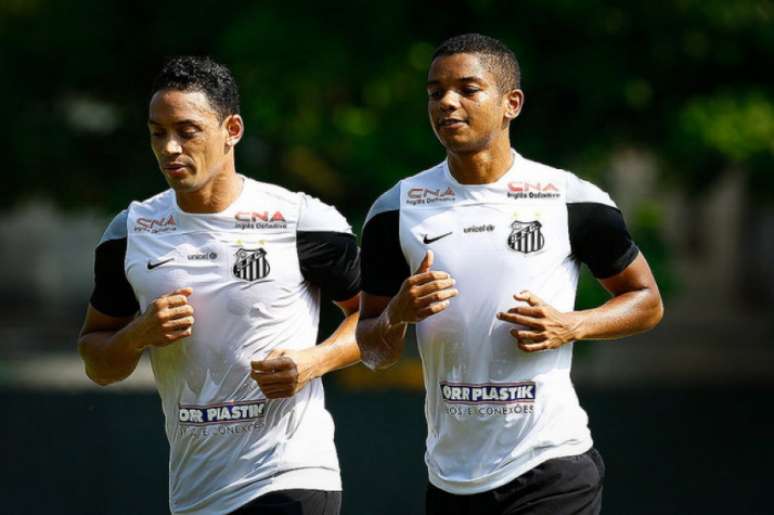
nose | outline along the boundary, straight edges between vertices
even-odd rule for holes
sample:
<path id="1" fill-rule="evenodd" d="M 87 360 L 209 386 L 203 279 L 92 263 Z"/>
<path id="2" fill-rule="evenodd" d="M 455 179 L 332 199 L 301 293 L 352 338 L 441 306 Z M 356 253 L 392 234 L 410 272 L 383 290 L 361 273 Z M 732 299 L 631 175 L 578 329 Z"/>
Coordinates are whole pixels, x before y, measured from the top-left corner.
<path id="1" fill-rule="evenodd" d="M 439 106 L 442 111 L 446 112 L 450 112 L 455 110 L 459 105 L 459 98 L 457 94 L 451 90 L 447 90 L 439 100 Z"/>
<path id="2" fill-rule="evenodd" d="M 178 140 L 173 136 L 169 136 L 163 143 L 162 150 L 165 155 L 177 155 L 182 152 L 182 148 Z"/>

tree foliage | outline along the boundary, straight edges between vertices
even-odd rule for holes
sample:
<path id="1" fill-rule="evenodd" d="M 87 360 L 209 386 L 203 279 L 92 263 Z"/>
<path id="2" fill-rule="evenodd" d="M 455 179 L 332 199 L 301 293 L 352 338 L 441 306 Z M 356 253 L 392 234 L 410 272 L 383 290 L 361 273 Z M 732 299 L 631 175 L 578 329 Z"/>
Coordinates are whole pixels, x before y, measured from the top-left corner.
<path id="1" fill-rule="evenodd" d="M 514 49 L 523 67 L 526 107 L 513 129 L 514 146 L 529 157 L 604 180 L 609 154 L 619 147 L 644 147 L 659 157 L 668 180 L 676 186 L 699 190 L 731 164 L 747 170 L 756 184 L 771 185 L 774 148 L 774 98 L 770 87 L 774 39 L 771 1 L 676 0 L 667 5 L 639 0 L 624 3 L 598 0 L 423 2 L 300 4 L 292 2 L 227 3 L 208 1 L 194 3 L 10 0 L 0 5 L 0 58 L 5 80 L 0 83 L 7 136 L 3 137 L 8 205 L 31 196 L 51 196 L 67 207 L 94 206 L 111 212 L 164 187 L 148 147 L 145 120 L 150 83 L 165 56 L 185 53 L 208 54 L 232 67 L 240 83 L 247 134 L 238 151 L 240 172 L 313 193 L 340 205 L 353 221 L 360 220 L 375 197 L 401 177 L 430 166 L 444 157 L 426 121 L 424 81 L 432 49 L 445 38 L 461 32 L 479 31 L 502 39 Z M 756 190 L 766 199 L 767 187 Z"/>

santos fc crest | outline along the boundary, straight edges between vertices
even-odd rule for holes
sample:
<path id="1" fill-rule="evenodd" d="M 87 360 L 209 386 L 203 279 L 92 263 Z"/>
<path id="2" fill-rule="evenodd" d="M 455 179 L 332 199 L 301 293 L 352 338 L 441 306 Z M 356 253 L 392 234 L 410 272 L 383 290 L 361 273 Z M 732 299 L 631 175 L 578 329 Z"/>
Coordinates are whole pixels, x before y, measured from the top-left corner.
<path id="1" fill-rule="evenodd" d="M 267 252 L 262 248 L 256 249 L 239 249 L 236 253 L 236 262 L 233 268 L 233 272 L 236 278 L 248 281 L 254 281 L 265 278 L 270 272 L 270 265 L 266 258 Z"/>
<path id="2" fill-rule="evenodd" d="M 541 230 L 543 225 L 538 221 L 525 222 L 515 221 L 510 225 L 512 230 L 508 238 L 508 246 L 515 251 L 527 254 L 539 251 L 544 247 L 545 242 L 545 238 Z"/>

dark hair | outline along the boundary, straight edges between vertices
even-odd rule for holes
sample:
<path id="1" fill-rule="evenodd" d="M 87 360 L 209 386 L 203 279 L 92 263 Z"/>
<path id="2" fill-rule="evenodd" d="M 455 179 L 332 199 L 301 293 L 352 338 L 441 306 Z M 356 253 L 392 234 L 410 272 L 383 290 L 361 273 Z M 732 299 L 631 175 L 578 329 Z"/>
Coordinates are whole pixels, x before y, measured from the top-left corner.
<path id="1" fill-rule="evenodd" d="M 476 33 L 470 33 L 452 37 L 443 42 L 435 51 L 432 56 L 432 61 L 438 57 L 464 53 L 480 55 L 483 62 L 495 76 L 499 87 L 502 92 L 507 92 L 521 87 L 521 74 L 519 65 L 515 55 L 505 44 L 496 39 Z"/>
<path id="2" fill-rule="evenodd" d="M 211 105 L 218 114 L 220 121 L 224 120 L 227 116 L 240 113 L 238 87 L 230 70 L 225 66 L 214 61 L 210 57 L 188 56 L 178 56 L 170 59 L 165 63 L 153 83 L 152 94 L 165 89 L 170 89 L 182 91 L 199 91 L 205 94 Z"/>

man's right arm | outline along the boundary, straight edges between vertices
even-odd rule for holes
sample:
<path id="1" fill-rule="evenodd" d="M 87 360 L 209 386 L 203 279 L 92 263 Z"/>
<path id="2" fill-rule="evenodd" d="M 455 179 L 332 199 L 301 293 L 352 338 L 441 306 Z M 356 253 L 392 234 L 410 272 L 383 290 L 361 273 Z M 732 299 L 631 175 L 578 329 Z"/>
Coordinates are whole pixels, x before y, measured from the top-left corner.
<path id="1" fill-rule="evenodd" d="M 445 272 L 431 270 L 433 259 L 432 251 L 427 251 L 417 271 L 403 282 L 397 294 L 391 297 L 370 294 L 365 291 L 361 294 L 360 315 L 356 335 L 361 354 L 361 359 L 370 369 L 383 369 L 395 365 L 404 349 L 407 324 L 419 322 L 448 308 L 451 297 L 457 296 L 459 292 L 454 287 L 455 281 Z M 369 259 L 364 244 L 364 252 L 360 259 Z"/>
<path id="2" fill-rule="evenodd" d="M 191 288 L 184 288 L 154 300 L 142 314 L 138 315 L 140 307 L 124 270 L 127 245 L 127 211 L 123 210 L 112 220 L 102 237 L 95 251 L 94 274 L 94 287 L 78 342 L 78 346 L 88 377 L 96 383 L 104 386 L 124 379 L 133 372 L 145 347 L 165 345 L 189 335 L 193 324 L 193 308 L 187 303 Z"/>
<path id="3" fill-rule="evenodd" d="M 97 384 L 104 386 L 126 379 L 135 369 L 144 349 L 151 346 L 162 347 L 191 335 L 194 320 L 192 307 L 187 301 L 192 291 L 190 288 L 183 288 L 155 300 L 141 316 L 118 317 L 112 316 L 100 312 L 91 305 L 87 309 L 85 321 L 78 340 L 78 347 L 88 377 Z"/>
<path id="4" fill-rule="evenodd" d="M 104 386 L 124 379 L 130 375 L 136 367 L 142 352 L 126 334 L 126 327 L 132 321 L 134 317 L 114 317 L 101 313 L 89 304 L 85 319 L 78 341 L 78 349 L 85 366 L 85 372 L 90 379 L 99 385 Z"/>
<path id="5" fill-rule="evenodd" d="M 400 182 L 378 198 L 367 215 L 363 230 L 360 260 L 362 287 L 360 307 L 360 317 L 356 332 L 362 362 L 372 369 L 388 368 L 397 362 L 404 348 L 407 325 L 421 320 L 448 307 L 448 299 L 457 294 L 457 290 L 452 290 L 453 280 L 444 272 L 430 271 L 433 258 L 432 253 L 428 252 L 413 275 L 401 247 L 399 239 L 400 206 Z"/>

